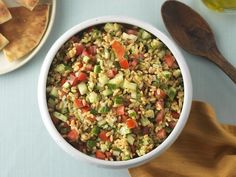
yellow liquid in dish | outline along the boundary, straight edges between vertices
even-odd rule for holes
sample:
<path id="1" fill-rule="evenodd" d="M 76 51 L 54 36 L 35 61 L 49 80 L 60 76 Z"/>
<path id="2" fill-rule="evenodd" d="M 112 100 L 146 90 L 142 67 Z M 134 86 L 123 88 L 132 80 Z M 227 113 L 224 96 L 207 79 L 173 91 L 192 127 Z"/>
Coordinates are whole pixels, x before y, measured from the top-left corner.
<path id="1" fill-rule="evenodd" d="M 236 0 L 202 0 L 202 1 L 207 7 L 216 11 L 223 12 L 225 10 L 231 10 L 235 9 L 236 11 Z"/>

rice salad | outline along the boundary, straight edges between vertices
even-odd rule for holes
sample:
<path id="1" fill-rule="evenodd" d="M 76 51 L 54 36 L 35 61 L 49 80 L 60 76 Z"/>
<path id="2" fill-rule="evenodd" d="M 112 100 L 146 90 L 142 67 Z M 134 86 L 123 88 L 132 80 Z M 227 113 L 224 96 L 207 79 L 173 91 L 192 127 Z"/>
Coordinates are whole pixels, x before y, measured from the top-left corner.
<path id="1" fill-rule="evenodd" d="M 179 118 L 182 108 L 184 95 L 183 80 L 180 69 L 174 57 L 169 49 L 156 37 L 144 30 L 134 26 L 124 24 L 112 23 L 101 24 L 85 30 L 73 36 L 60 48 L 55 57 L 50 68 L 47 81 L 47 102 L 50 115 L 55 126 L 64 139 L 75 148 L 84 153 L 100 159 L 112 161 L 120 161 L 132 159 L 146 154 L 154 149 L 164 141 L 174 128 Z"/>

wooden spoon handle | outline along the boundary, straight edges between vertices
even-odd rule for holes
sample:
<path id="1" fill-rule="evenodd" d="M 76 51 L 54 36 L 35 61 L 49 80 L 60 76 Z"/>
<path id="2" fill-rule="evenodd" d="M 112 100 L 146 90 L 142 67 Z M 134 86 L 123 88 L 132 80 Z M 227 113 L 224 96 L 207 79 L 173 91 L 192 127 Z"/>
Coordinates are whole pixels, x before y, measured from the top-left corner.
<path id="1" fill-rule="evenodd" d="M 217 47 L 213 47 L 211 51 L 207 57 L 213 62 L 226 73 L 235 84 L 236 84 L 236 69 L 232 64 L 228 62 L 220 52 Z"/>

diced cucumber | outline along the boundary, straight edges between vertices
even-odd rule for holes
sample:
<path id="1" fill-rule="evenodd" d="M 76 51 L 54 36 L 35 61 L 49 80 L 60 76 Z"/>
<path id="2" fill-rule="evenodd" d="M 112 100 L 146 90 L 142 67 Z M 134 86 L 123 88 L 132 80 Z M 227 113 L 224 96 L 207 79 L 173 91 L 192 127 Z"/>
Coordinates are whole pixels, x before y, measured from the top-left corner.
<path id="1" fill-rule="evenodd" d="M 69 82 L 65 82 L 62 86 L 62 87 L 67 89 L 68 88 L 70 87 L 70 83 Z"/>
<path id="2" fill-rule="evenodd" d="M 101 151 L 104 152 L 108 150 L 109 149 L 107 144 L 102 144 L 101 142 L 100 147 Z"/>
<path id="3" fill-rule="evenodd" d="M 168 71 L 164 71 L 162 72 L 163 76 L 167 79 L 171 79 L 170 78 L 172 75 L 172 73 Z"/>
<path id="4" fill-rule="evenodd" d="M 143 29 L 141 36 L 142 39 L 150 39 L 151 38 L 151 34 L 144 30 Z"/>
<path id="5" fill-rule="evenodd" d="M 54 87 L 53 86 L 52 90 L 51 90 L 49 95 L 56 98 L 58 97 L 58 88 Z"/>
<path id="6" fill-rule="evenodd" d="M 86 143 L 88 148 L 91 149 L 96 146 L 96 141 L 94 140 L 88 140 L 87 143 Z"/>
<path id="7" fill-rule="evenodd" d="M 147 110 L 146 112 L 145 110 L 144 116 L 147 118 L 154 118 L 154 111 L 152 110 Z"/>
<path id="8" fill-rule="evenodd" d="M 119 87 L 115 84 L 108 83 L 107 85 L 110 90 L 114 90 L 118 88 Z"/>
<path id="9" fill-rule="evenodd" d="M 134 145 L 133 144 L 135 140 L 135 138 L 130 134 L 127 135 L 127 140 L 130 145 Z"/>
<path id="10" fill-rule="evenodd" d="M 104 30 L 107 32 L 116 32 L 120 30 L 121 29 L 121 25 L 120 25 L 116 23 L 112 24 L 113 23 L 106 23 L 104 27 Z"/>
<path id="11" fill-rule="evenodd" d="M 125 124 L 124 126 L 122 126 L 119 130 L 120 134 L 122 135 L 126 135 L 132 132 L 131 131 Z"/>
<path id="12" fill-rule="evenodd" d="M 130 117 L 136 117 L 137 115 L 135 111 L 133 110 L 128 110 L 128 113 Z"/>
<path id="13" fill-rule="evenodd" d="M 48 101 L 48 105 L 50 108 L 54 108 L 56 104 L 54 100 L 55 99 L 49 98 Z"/>
<path id="14" fill-rule="evenodd" d="M 79 84 L 78 83 L 78 88 L 81 95 L 83 95 L 87 93 L 88 91 L 87 85 L 83 82 Z"/>
<path id="15" fill-rule="evenodd" d="M 120 30 L 121 30 L 121 25 L 116 23 L 114 23 L 114 31 L 116 32 Z"/>
<path id="16" fill-rule="evenodd" d="M 66 69 L 64 64 L 60 64 L 56 66 L 54 70 L 57 72 L 61 73 L 65 72 L 65 68 Z"/>
<path id="17" fill-rule="evenodd" d="M 102 94 L 102 95 L 107 96 L 111 95 L 113 93 L 111 89 L 107 89 L 103 91 Z"/>
<path id="18" fill-rule="evenodd" d="M 107 120 L 103 119 L 99 121 L 98 121 L 97 125 L 100 127 L 104 126 L 107 122 L 105 121 Z"/>
<path id="19" fill-rule="evenodd" d="M 101 87 L 102 87 L 106 84 L 108 83 L 109 79 L 105 74 L 101 73 L 100 72 L 98 80 Z"/>
<path id="20" fill-rule="evenodd" d="M 121 72 L 119 72 L 115 77 L 108 82 L 110 84 L 114 84 L 118 86 L 123 82 L 123 73 Z"/>
<path id="21" fill-rule="evenodd" d="M 109 32 L 113 30 L 113 25 L 110 23 L 106 23 L 104 27 L 104 30 L 107 32 Z"/>
<path id="22" fill-rule="evenodd" d="M 176 95 L 176 89 L 172 87 L 170 87 L 167 93 L 167 94 L 172 101 L 173 101 Z"/>
<path id="23" fill-rule="evenodd" d="M 93 89 L 95 85 L 95 83 L 93 82 L 88 82 L 88 87 L 90 90 L 94 90 Z"/>
<path id="24" fill-rule="evenodd" d="M 128 155 L 127 155 L 122 159 L 124 160 L 128 160 L 132 158 Z"/>
<path id="25" fill-rule="evenodd" d="M 53 116 L 58 119 L 59 119 L 64 122 L 66 122 L 67 121 L 67 117 L 64 115 L 58 112 L 53 112 Z"/>
<path id="26" fill-rule="evenodd" d="M 150 124 L 151 122 L 147 119 L 149 118 L 141 118 L 141 124 L 142 126 L 146 126 Z"/>
<path id="27" fill-rule="evenodd" d="M 173 71 L 173 74 L 175 78 L 179 77 L 181 74 L 181 73 L 180 69 L 177 69 Z"/>
<path id="28" fill-rule="evenodd" d="M 150 45 L 151 45 L 151 48 L 155 50 L 155 49 L 159 48 L 162 44 L 158 39 L 153 39 Z"/>
<path id="29" fill-rule="evenodd" d="M 137 97 L 137 92 L 135 91 L 131 91 L 131 98 L 136 99 Z"/>
<path id="30" fill-rule="evenodd" d="M 112 153 L 114 156 L 119 156 L 121 152 L 119 151 L 113 150 Z"/>
<path id="31" fill-rule="evenodd" d="M 123 88 L 125 88 L 129 90 L 136 91 L 137 87 L 137 84 L 133 83 L 130 82 L 125 79 L 123 84 Z"/>
<path id="32" fill-rule="evenodd" d="M 106 48 L 104 51 L 104 57 L 105 59 L 109 59 L 110 58 L 110 54 L 108 50 Z"/>
<path id="33" fill-rule="evenodd" d="M 94 103 L 98 101 L 99 101 L 98 94 L 94 92 L 90 92 L 92 93 L 89 93 L 88 98 L 90 103 Z"/>
<path id="34" fill-rule="evenodd" d="M 137 36 L 132 34 L 128 34 L 124 32 L 122 34 L 122 39 L 127 40 L 136 41 L 137 40 Z"/>
<path id="35" fill-rule="evenodd" d="M 101 70 L 101 66 L 99 65 L 95 65 L 94 68 L 94 73 L 98 74 L 98 72 L 99 74 Z"/>
<path id="36" fill-rule="evenodd" d="M 83 59 L 82 59 L 84 63 L 88 63 L 90 59 L 88 56 L 83 56 Z"/>

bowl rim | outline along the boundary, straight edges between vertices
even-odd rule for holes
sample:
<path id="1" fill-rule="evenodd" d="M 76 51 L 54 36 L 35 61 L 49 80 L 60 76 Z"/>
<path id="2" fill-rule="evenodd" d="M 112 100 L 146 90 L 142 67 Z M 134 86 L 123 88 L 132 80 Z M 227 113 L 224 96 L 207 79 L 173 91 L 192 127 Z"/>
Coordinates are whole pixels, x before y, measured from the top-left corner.
<path id="1" fill-rule="evenodd" d="M 163 33 L 153 26 L 147 23 L 130 17 L 122 16 L 100 16 L 102 17 L 93 18 L 85 21 L 76 25 L 65 32 L 62 36 L 57 39 L 48 52 L 45 58 L 41 68 L 38 83 L 38 103 L 41 116 L 44 124 L 49 133 L 56 143 L 65 151 L 71 155 L 81 160 L 85 160 L 88 162 L 99 166 L 113 168 L 124 168 L 133 167 L 144 163 L 154 158 L 159 155 L 163 152 L 170 146 L 171 146 L 178 137 L 182 131 L 187 121 L 191 106 L 192 100 L 192 83 L 190 73 L 187 65 L 184 58 L 176 44 L 172 41 Z M 183 106 L 181 112 L 180 117 L 175 127 L 169 136 L 157 147 L 148 153 L 140 157 L 139 157 L 125 161 L 108 161 L 97 159 L 86 154 L 76 149 L 65 140 L 57 130 L 53 123 L 49 114 L 47 105 L 46 96 L 46 83 L 49 70 L 52 62 L 56 54 L 62 45 L 71 37 L 77 33 L 87 28 L 100 24 L 108 23 L 109 22 L 114 22 L 124 24 L 129 24 L 146 30 L 152 34 L 160 39 L 169 49 L 175 57 L 177 61 L 181 71 L 183 79 L 184 87 L 184 97 Z"/>

